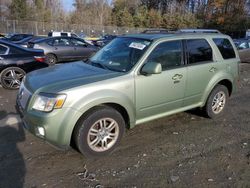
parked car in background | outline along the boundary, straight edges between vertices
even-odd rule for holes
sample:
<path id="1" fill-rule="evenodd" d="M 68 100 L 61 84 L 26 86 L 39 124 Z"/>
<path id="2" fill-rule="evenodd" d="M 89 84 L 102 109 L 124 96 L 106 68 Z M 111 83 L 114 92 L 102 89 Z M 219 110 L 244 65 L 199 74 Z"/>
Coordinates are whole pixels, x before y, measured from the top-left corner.
<path id="1" fill-rule="evenodd" d="M 0 82 L 2 86 L 3 87 L 7 89 L 18 89 L 20 85 L 22 80 L 26 73 L 37 69 L 46 67 L 49 65 L 45 63 L 45 58 L 43 50 L 39 50 L 31 49 L 24 48 L 10 42 L 4 40 L 0 40 Z"/>
<path id="2" fill-rule="evenodd" d="M 234 42 L 238 50 L 241 61 L 242 62 L 250 62 L 250 40 L 246 39 L 237 39 L 235 40 L 234 41 Z"/>
<path id="3" fill-rule="evenodd" d="M 5 38 L 5 34 L 1 33 L 0 34 L 0 39 Z"/>
<path id="4" fill-rule="evenodd" d="M 29 42 L 30 42 L 40 39 L 45 38 L 47 37 L 41 36 L 32 36 L 25 38 L 19 41 L 14 42 L 14 43 L 19 45 L 23 47 L 26 47 L 27 49 L 28 43 Z"/>
<path id="5" fill-rule="evenodd" d="M 7 35 L 6 35 L 4 39 L 11 42 L 15 42 L 14 43 L 22 40 L 27 38 L 31 38 L 35 35 L 31 34 L 9 34 Z"/>
<path id="6" fill-rule="evenodd" d="M 101 38 L 96 40 L 92 40 L 93 45 L 100 47 L 102 47 L 106 45 L 110 42 L 115 38 L 118 36 L 116 35 L 105 35 Z"/>
<path id="7" fill-rule="evenodd" d="M 58 36 L 67 37 L 79 37 L 75 34 L 70 32 L 62 32 L 52 31 L 54 32 L 49 32 L 48 35 L 48 37 L 60 37 Z"/>
<path id="8" fill-rule="evenodd" d="M 98 48 L 94 46 L 87 44 L 83 39 L 72 37 L 51 37 L 47 38 L 33 41 L 28 43 L 28 48 L 43 49 L 46 57 L 46 61 L 49 65 L 53 65 L 57 63 L 58 62 L 68 61 L 81 60 L 86 60 L 98 51 Z"/>
<path id="9" fill-rule="evenodd" d="M 85 63 L 78 62 L 36 71 L 28 75 L 22 83 L 17 99 L 17 105 L 26 129 L 36 136 L 41 138 L 61 148 L 67 148 L 72 144 L 76 145 L 80 152 L 89 157 L 103 156 L 113 151 L 119 143 L 126 128 L 132 128 L 136 125 L 169 115 L 195 108 L 201 108 L 209 118 L 216 118 L 224 113 L 230 97 L 237 89 L 237 84 L 239 80 L 239 56 L 231 38 L 227 35 L 217 34 L 192 34 L 180 33 L 168 35 L 148 35 L 144 34 L 130 35 L 118 37 L 105 46 Z"/>

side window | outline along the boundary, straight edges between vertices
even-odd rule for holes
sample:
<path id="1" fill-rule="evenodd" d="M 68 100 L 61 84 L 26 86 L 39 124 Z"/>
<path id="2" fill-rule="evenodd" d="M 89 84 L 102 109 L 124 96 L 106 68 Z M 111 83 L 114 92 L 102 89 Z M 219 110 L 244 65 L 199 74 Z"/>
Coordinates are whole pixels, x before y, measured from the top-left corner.
<path id="1" fill-rule="evenodd" d="M 5 55 L 7 53 L 8 49 L 7 47 L 0 45 L 0 55 Z"/>
<path id="2" fill-rule="evenodd" d="M 180 41 L 167 41 L 169 42 L 164 42 L 159 44 L 151 53 L 148 57 L 147 60 L 147 62 L 154 62 L 159 63 L 162 65 L 162 69 L 163 71 L 171 68 L 177 67 L 182 65 L 182 42 Z"/>
<path id="3" fill-rule="evenodd" d="M 235 58 L 236 56 L 232 45 L 228 39 L 224 38 L 217 38 L 213 39 L 213 40 L 218 48 L 223 58 L 226 59 Z"/>
<path id="4" fill-rule="evenodd" d="M 48 40 L 47 43 L 48 45 L 53 46 L 55 41 L 56 40 Z"/>
<path id="5" fill-rule="evenodd" d="M 190 64 L 206 62 L 210 62 L 213 61 L 212 49 L 209 44 L 205 39 L 189 39 L 191 40 L 187 40 L 187 44 L 188 62 Z"/>
<path id="6" fill-rule="evenodd" d="M 75 46 L 87 47 L 86 46 L 88 45 L 86 43 L 80 40 L 75 39 L 71 39 L 71 43 Z"/>
<path id="7" fill-rule="evenodd" d="M 59 39 L 55 39 L 53 45 L 56 46 L 69 46 L 70 44 L 69 40 L 65 38 L 57 38 Z"/>

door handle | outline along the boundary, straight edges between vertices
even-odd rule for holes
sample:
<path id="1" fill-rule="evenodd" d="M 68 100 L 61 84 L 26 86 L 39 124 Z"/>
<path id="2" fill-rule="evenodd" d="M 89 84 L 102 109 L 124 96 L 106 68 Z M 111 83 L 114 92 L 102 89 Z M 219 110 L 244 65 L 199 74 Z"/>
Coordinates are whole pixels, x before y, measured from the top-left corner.
<path id="1" fill-rule="evenodd" d="M 213 72 L 212 73 L 217 71 L 217 68 L 213 67 L 211 68 L 210 68 L 209 72 Z"/>
<path id="2" fill-rule="evenodd" d="M 55 51 L 56 50 L 59 48 L 55 47 Z"/>
<path id="3" fill-rule="evenodd" d="M 182 74 L 175 74 L 172 78 L 172 80 L 176 80 L 174 81 L 179 80 L 184 76 Z"/>

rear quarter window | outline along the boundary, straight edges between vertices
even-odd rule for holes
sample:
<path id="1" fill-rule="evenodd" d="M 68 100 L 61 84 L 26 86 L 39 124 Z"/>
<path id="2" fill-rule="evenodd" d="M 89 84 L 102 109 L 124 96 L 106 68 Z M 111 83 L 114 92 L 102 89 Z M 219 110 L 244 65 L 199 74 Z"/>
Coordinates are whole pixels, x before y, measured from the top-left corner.
<path id="1" fill-rule="evenodd" d="M 7 53 L 8 49 L 7 47 L 0 45 L 0 55 L 3 55 Z"/>
<path id="2" fill-rule="evenodd" d="M 231 43 L 228 39 L 224 38 L 214 38 L 213 40 L 216 45 L 218 48 L 221 54 L 224 59 L 228 59 L 235 58 L 236 56 L 234 49 Z"/>

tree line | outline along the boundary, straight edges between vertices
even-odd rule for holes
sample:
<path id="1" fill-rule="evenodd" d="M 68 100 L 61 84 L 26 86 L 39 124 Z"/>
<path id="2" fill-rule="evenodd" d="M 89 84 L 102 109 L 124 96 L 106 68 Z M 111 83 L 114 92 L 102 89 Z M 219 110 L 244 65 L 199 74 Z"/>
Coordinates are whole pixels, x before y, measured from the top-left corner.
<path id="1" fill-rule="evenodd" d="M 68 12 L 63 9 L 62 1 L 58 0 L 12 0 L 11 2 L 7 1 L 5 9 L 1 4 L 1 17 L 5 17 L 8 19 L 37 21 L 48 22 L 56 22 L 74 24 L 99 25 L 109 26 L 130 27 L 155 28 L 167 28 L 171 29 L 188 28 L 213 28 L 230 32 L 245 30 L 250 26 L 249 12 L 250 2 L 247 0 L 132 0 L 112 0 L 74 0 L 73 5 L 74 9 Z"/>

